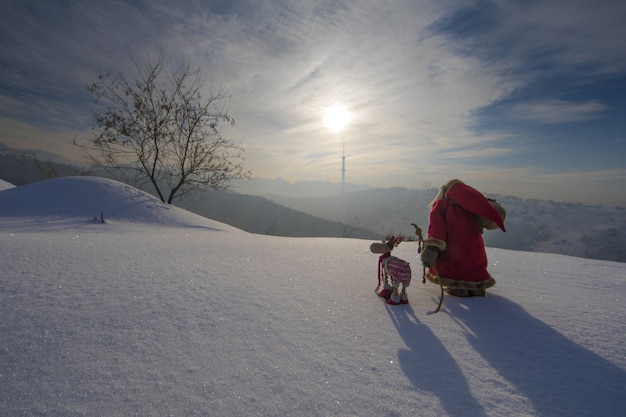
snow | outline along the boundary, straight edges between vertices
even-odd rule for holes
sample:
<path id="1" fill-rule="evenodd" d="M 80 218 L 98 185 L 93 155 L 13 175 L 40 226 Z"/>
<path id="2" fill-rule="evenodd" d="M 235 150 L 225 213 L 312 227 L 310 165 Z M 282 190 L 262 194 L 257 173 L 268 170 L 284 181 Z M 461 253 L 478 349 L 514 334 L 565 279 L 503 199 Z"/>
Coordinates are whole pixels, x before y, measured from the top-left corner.
<path id="1" fill-rule="evenodd" d="M 14 186 L 14 185 L 8 182 L 1 179 L 0 180 L 0 191 L 2 191 L 6 189 L 13 188 Z"/>
<path id="2" fill-rule="evenodd" d="M 490 270 L 498 282 L 486 298 L 445 298 L 441 313 L 429 315 L 438 302 L 439 287 L 422 283 L 415 243 L 403 242 L 393 254 L 412 262 L 414 278 L 408 290 L 411 305 L 387 306 L 374 293 L 378 256 L 369 252 L 370 241 L 332 238 L 291 238 L 254 235 L 161 203 L 149 195 L 116 181 L 72 176 L 3 190 L 0 200 L 0 415 L 95 416 L 252 416 L 626 416 L 626 304 L 626 263 L 488 248 Z"/>

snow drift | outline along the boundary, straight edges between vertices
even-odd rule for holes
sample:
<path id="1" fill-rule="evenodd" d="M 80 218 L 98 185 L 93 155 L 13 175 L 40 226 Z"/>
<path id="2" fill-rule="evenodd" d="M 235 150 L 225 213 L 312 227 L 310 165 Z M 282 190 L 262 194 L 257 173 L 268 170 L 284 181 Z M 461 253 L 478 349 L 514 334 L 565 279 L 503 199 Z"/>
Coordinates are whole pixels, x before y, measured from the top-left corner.
<path id="1" fill-rule="evenodd" d="M 239 230 L 222 223 L 216 222 L 174 206 L 165 204 L 151 195 L 128 185 L 113 180 L 96 177 L 60 177 L 9 189 L 0 194 L 0 216 L 7 218 L 20 218 L 29 217 L 41 224 L 49 224 L 73 222 L 82 223 L 102 220 L 132 224 L 139 224 L 171 227 L 186 226 L 208 227 L 220 230 Z"/>

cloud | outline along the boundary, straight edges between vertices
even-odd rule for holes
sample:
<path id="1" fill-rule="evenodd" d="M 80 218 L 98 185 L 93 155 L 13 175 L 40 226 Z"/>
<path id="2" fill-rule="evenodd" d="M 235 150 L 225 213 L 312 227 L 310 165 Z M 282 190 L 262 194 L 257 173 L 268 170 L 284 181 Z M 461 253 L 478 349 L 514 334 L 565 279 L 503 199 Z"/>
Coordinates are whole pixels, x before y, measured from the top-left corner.
<path id="1" fill-rule="evenodd" d="M 511 117 L 515 119 L 531 121 L 548 124 L 586 121 L 600 117 L 609 108 L 600 102 L 593 100 L 580 103 L 570 102 L 554 99 L 549 100 L 519 103 L 514 105 L 511 111 Z"/>
<path id="2" fill-rule="evenodd" d="M 552 0 L 529 2 L 521 2 L 505 0 L 494 0 L 469 3 L 450 13 L 436 25 L 451 36 L 464 48 L 470 47 L 472 54 L 509 66 L 517 77 L 521 68 L 529 76 L 538 76 L 547 72 L 572 76 L 584 69 L 589 77 L 626 71 L 626 44 L 622 41 L 626 36 L 626 4 L 619 0 L 604 0 L 601 6 L 596 2 L 585 0 Z"/>
<path id="3" fill-rule="evenodd" d="M 565 172 L 541 175 L 542 177 L 556 181 L 557 181 L 563 178 L 580 183 L 588 181 L 593 182 L 613 182 L 622 180 L 626 175 L 626 169 L 605 169 L 605 170 L 574 172 Z M 616 193 L 619 192 L 616 188 Z"/>

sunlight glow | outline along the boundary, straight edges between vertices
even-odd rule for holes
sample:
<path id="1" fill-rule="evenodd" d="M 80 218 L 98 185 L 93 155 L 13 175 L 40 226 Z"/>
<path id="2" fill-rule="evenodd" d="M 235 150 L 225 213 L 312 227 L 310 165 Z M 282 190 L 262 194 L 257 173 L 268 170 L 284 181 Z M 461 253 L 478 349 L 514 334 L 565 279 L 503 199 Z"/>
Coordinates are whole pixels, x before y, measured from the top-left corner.
<path id="1" fill-rule="evenodd" d="M 335 132 L 339 132 L 345 128 L 349 123 L 351 119 L 351 116 L 349 112 L 347 112 L 345 108 L 338 104 L 336 104 L 326 110 L 325 115 L 323 121 L 325 126 Z"/>

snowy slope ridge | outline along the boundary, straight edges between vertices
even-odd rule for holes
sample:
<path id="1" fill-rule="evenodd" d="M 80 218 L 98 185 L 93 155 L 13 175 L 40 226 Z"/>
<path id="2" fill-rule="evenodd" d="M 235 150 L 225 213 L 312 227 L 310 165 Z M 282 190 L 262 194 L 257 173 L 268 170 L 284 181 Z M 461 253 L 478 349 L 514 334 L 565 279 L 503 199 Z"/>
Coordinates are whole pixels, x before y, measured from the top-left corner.
<path id="1" fill-rule="evenodd" d="M 112 180 L 96 177 L 63 177 L 46 180 L 9 189 L 0 193 L 0 216 L 11 217 L 28 217 L 43 218 L 48 222 L 92 222 L 96 219 L 100 219 L 102 215 L 107 222 L 128 222 L 168 226 L 194 226 L 211 227 L 223 230 L 238 230 L 230 226 L 216 222 L 171 205 L 165 204 L 150 194 L 125 184 Z"/>
<path id="2" fill-rule="evenodd" d="M 1 179 L 0 180 L 0 191 L 2 191 L 6 189 L 13 188 L 14 186 L 14 185 Z"/>
<path id="3" fill-rule="evenodd" d="M 626 415 L 626 305 L 626 264 L 615 262 L 488 248 L 489 267 L 498 282 L 486 298 L 446 298 L 441 313 L 428 315 L 438 300 L 439 287 L 422 283 L 415 243 L 403 242 L 393 253 L 413 263 L 414 279 L 408 291 L 411 305 L 390 307 L 375 295 L 377 256 L 369 252 L 369 241 L 354 239 L 272 237 L 245 233 L 181 211 L 160 209 L 157 202 L 112 181 L 87 179 L 89 186 L 82 182 L 66 182 L 60 191 L 55 181 L 0 191 L 0 415 L 93 416 L 454 416 L 614 417 Z M 90 219 L 102 209 L 111 214 L 109 223 L 99 224 Z M 96 204 L 87 205 L 86 195 Z"/>

